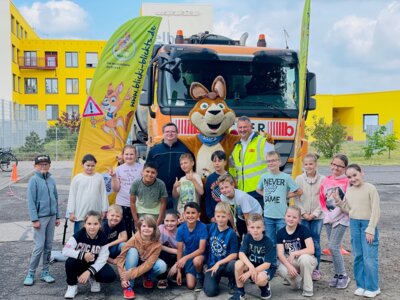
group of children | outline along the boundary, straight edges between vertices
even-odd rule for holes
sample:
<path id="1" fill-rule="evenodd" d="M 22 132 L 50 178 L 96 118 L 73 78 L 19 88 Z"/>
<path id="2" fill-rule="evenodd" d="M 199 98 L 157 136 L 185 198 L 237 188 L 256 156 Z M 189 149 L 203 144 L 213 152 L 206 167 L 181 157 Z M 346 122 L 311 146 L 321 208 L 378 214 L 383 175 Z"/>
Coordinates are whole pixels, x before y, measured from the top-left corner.
<path id="1" fill-rule="evenodd" d="M 74 298 L 77 292 L 77 284 L 90 281 L 92 293 L 100 291 L 100 282 L 107 283 L 115 280 L 116 274 L 109 264 L 116 264 L 125 299 L 133 299 L 135 279 L 142 276 L 144 288 L 153 288 L 155 281 L 159 289 L 168 288 L 168 279 L 174 279 L 179 286 L 185 278 L 187 288 L 197 291 L 203 290 L 209 298 L 219 294 L 219 283 L 222 277 L 227 277 L 232 300 L 245 299 L 244 283 L 250 278 L 260 289 L 262 299 L 268 299 L 272 296 L 269 284 L 276 272 L 292 289 L 301 289 L 304 297 L 313 297 L 313 281 L 321 279 L 319 268 L 321 252 L 320 237 L 323 224 L 326 229 L 333 260 L 334 275 L 329 282 L 330 287 L 346 289 L 350 281 L 340 249 L 345 230 L 349 225 L 354 258 L 354 274 L 357 286 L 355 296 L 374 297 L 380 293 L 378 271 L 378 244 L 379 196 L 375 187 L 363 181 L 363 173 L 358 165 L 349 165 L 346 155 L 338 154 L 331 161 L 331 176 L 325 177 L 318 173 L 317 166 L 318 157 L 314 154 L 308 154 L 303 158 L 304 173 L 294 180 L 279 169 L 281 162 L 279 153 L 271 150 L 266 156 L 269 172 L 262 175 L 256 191 L 263 196 L 263 208 L 257 200 L 246 193 L 235 188 L 235 180 L 225 169 L 227 161 L 224 151 L 213 152 L 211 159 L 216 171 L 208 177 L 204 188 L 200 176 L 193 172 L 194 160 L 190 154 L 182 154 L 180 164 L 185 176 L 175 181 L 172 195 L 178 200 L 173 210 L 166 210 L 167 192 L 164 184 L 157 176 L 157 166 L 149 161 L 143 165 L 137 162 L 135 147 L 126 146 L 122 154 L 124 162 L 115 171 L 110 170 L 113 191 L 117 192 L 116 205 L 108 206 L 102 198 L 106 194 L 104 185 L 95 176 L 94 168 L 96 161 L 92 155 L 86 155 L 82 162 L 85 171 L 73 178 L 68 203 L 69 218 L 75 222 L 74 234 L 64 247 L 63 254 L 67 256 L 66 269 L 68 288 L 64 298 Z M 51 214 L 43 213 L 37 198 L 38 178 L 45 180 L 48 190 L 50 158 L 46 157 L 47 166 L 43 168 L 40 159 L 35 160 L 36 175 L 31 178 L 28 188 L 28 201 L 35 234 L 35 248 L 32 255 L 30 268 L 24 284 L 32 286 L 41 253 L 44 261 L 41 279 L 49 283 L 55 281 L 48 271 L 47 255 L 53 241 L 42 237 L 42 229 L 36 225 L 51 216 L 49 227 L 59 224 L 58 207 L 50 207 Z M 200 221 L 200 198 L 204 193 L 206 210 L 210 225 Z M 51 180 L 52 192 L 57 203 L 55 184 Z M 290 197 L 294 199 L 296 205 L 288 206 Z M 86 199 L 96 199 L 96 204 L 92 204 Z"/>

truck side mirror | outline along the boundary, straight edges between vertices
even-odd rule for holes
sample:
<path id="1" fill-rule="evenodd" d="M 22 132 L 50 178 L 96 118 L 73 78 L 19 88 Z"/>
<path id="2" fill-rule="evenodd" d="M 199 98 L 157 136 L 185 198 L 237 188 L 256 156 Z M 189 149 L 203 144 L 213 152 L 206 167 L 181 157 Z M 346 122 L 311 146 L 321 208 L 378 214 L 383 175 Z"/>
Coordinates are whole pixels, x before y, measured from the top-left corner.
<path id="1" fill-rule="evenodd" d="M 316 75 L 315 73 L 307 72 L 307 80 L 308 96 L 309 98 L 315 95 L 316 95 Z"/>
<path id="2" fill-rule="evenodd" d="M 153 88 L 151 82 L 152 84 L 153 76 L 153 68 L 152 64 L 150 64 L 147 71 L 146 77 L 144 82 L 143 87 L 139 100 L 139 104 L 143 106 L 151 106 L 152 104 L 152 96 Z"/>

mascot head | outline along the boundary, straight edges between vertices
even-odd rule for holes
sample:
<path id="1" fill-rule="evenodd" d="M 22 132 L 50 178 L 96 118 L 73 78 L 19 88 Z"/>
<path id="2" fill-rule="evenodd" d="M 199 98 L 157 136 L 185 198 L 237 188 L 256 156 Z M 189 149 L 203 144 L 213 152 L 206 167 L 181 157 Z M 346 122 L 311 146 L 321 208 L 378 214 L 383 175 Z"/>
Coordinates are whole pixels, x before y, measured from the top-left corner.
<path id="1" fill-rule="evenodd" d="M 196 82 L 191 83 L 190 92 L 192 98 L 197 101 L 196 105 L 192 109 L 189 114 L 189 118 L 194 126 L 205 136 L 214 137 L 223 135 L 234 123 L 236 117 L 234 111 L 228 107 L 224 100 L 226 96 L 226 85 L 222 76 L 218 76 L 213 82 L 211 92 L 200 83 Z"/>

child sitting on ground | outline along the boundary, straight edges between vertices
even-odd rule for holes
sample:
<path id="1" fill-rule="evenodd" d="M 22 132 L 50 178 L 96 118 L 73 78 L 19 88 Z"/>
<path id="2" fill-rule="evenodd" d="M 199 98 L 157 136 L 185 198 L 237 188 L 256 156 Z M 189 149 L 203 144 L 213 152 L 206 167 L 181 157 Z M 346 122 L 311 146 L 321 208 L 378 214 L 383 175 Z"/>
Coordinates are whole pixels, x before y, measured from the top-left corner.
<path id="1" fill-rule="evenodd" d="M 127 233 L 124 220 L 123 219 L 123 211 L 120 205 L 114 204 L 109 207 L 107 214 L 107 219 L 104 219 L 102 223 L 102 231 L 106 234 L 108 242 L 109 252 L 109 257 L 107 262 L 112 264 L 116 264 L 116 258 L 120 253 L 123 246 L 127 240 Z"/>
<path id="2" fill-rule="evenodd" d="M 239 252 L 239 260 L 236 261 L 235 266 L 235 276 L 237 288 L 234 295 L 228 300 L 240 300 L 245 299 L 245 293 L 244 284 L 249 278 L 261 289 L 261 299 L 265 300 L 271 298 L 271 292 L 269 282 L 273 277 L 276 271 L 275 267 L 276 260 L 272 243 L 268 237 L 264 235 L 264 224 L 263 217 L 258 214 L 250 214 L 246 221 L 248 232 L 245 236 Z"/>

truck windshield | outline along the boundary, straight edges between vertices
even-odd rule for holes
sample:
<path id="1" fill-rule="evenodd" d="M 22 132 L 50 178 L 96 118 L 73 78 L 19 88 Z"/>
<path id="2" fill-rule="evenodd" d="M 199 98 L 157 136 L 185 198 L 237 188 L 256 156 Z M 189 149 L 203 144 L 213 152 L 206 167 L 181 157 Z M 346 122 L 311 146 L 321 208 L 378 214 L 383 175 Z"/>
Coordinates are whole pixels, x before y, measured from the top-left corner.
<path id="1" fill-rule="evenodd" d="M 163 107 L 178 108 L 186 107 L 190 109 L 195 104 L 190 95 L 190 86 L 192 82 L 199 82 L 210 90 L 213 81 L 219 75 L 223 76 L 226 82 L 227 92 L 226 102 L 231 109 L 244 111 L 248 110 L 254 111 L 272 108 L 279 111 L 288 110 L 297 110 L 298 104 L 297 86 L 298 82 L 297 64 L 293 64 L 258 62 L 249 59 L 248 61 L 240 61 L 236 60 L 220 60 L 216 61 L 204 60 L 182 60 L 175 65 L 170 65 L 161 71 L 162 83 L 159 87 L 161 91 L 162 96 L 158 103 Z"/>

